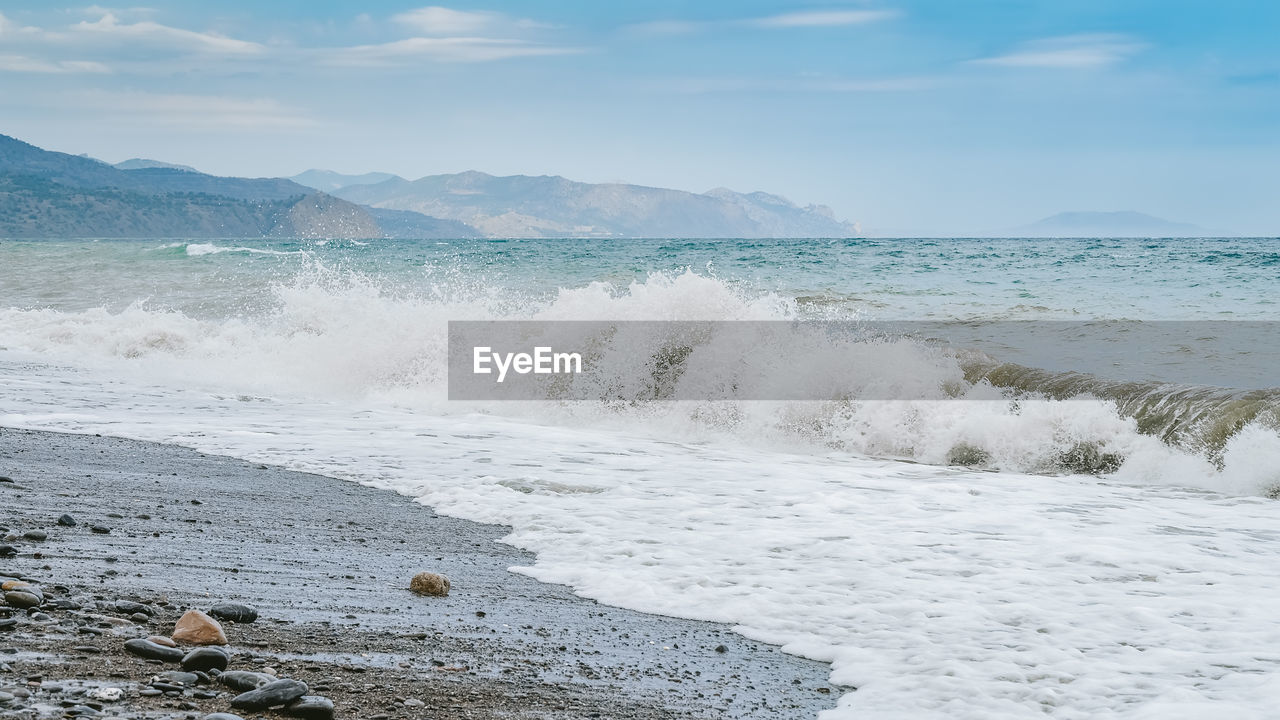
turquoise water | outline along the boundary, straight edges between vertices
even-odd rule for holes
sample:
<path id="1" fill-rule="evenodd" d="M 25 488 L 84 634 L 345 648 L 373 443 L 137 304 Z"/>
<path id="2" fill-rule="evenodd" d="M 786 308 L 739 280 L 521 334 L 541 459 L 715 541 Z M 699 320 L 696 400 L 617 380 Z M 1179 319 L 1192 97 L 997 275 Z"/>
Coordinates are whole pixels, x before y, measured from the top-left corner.
<path id="1" fill-rule="evenodd" d="M 773 294 L 794 302 L 805 316 L 898 319 L 1274 319 L 1280 316 L 1280 239 L 1122 239 L 633 240 L 468 240 L 446 241 L 229 241 L 206 243 L 139 241 L 62 242 L 58 241 L 0 242 L 0 290 L 10 306 L 69 309 L 120 308 L 143 298 L 153 305 L 209 316 L 268 310 L 273 301 L 272 288 L 308 272 L 360 276 L 390 292 L 423 296 L 482 297 L 515 305 L 547 301 L 558 291 L 600 281 L 622 289 L 655 273 L 691 272 L 718 279 L 743 295 Z"/>

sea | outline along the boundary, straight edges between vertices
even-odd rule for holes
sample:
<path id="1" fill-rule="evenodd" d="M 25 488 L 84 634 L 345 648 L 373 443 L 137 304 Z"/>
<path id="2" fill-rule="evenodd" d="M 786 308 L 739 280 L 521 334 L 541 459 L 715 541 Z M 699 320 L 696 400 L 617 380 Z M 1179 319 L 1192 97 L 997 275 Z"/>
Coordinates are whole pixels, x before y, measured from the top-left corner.
<path id="1" fill-rule="evenodd" d="M 738 633 L 832 665 L 833 707 L 822 720 L 897 718 L 1274 718 L 1280 696 L 1280 239 L 674 239 L 0 241 L 0 426 L 139 438 L 328 475 L 407 495 L 444 514 L 512 527 L 506 542 L 535 552 L 537 560 L 517 571 L 614 606 L 731 624 Z M 661 363 L 642 354 L 602 397 L 504 402 L 448 399 L 448 322 L 457 320 L 911 322 L 926 333 L 810 347 L 760 345 L 753 351 L 831 398 L 686 400 L 625 391 Z M 677 354 L 688 378 L 733 374 L 732 360 L 694 343 Z M 1036 353 L 1009 341 L 1026 327 L 1053 336 L 1055 350 Z M 942 349 L 929 338 L 941 328 L 964 328 L 972 348 Z M 859 372 L 839 370 L 849 353 L 859 354 Z"/>

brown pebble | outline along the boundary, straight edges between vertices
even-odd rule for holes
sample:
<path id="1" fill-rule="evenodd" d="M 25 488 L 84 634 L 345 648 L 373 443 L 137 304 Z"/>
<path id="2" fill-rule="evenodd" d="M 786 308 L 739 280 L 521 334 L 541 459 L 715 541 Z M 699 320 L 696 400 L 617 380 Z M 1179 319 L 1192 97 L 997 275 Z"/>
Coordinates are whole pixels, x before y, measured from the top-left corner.
<path id="1" fill-rule="evenodd" d="M 430 596 L 443 597 L 448 595 L 450 590 L 450 582 L 448 578 L 439 574 L 428 572 L 420 572 L 412 578 L 409 589 L 416 594 Z"/>
<path id="2" fill-rule="evenodd" d="M 178 621 L 171 637 L 176 642 L 198 645 L 227 645 L 227 638 L 220 624 L 213 618 L 201 611 L 192 609 L 186 612 Z"/>

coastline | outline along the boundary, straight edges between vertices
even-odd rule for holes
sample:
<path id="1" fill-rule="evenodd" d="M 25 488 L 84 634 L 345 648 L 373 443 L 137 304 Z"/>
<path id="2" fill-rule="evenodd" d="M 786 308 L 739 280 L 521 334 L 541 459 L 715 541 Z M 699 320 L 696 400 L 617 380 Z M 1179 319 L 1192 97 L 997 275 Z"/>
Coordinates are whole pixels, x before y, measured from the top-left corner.
<path id="1" fill-rule="evenodd" d="M 122 652 L 124 639 L 167 633 L 183 608 L 206 609 L 221 599 L 253 605 L 263 616 L 254 624 L 227 626 L 235 670 L 269 668 L 326 689 L 340 717 L 415 717 L 804 718 L 831 708 L 841 691 L 828 685 L 828 665 L 783 654 L 778 648 L 737 636 L 728 626 L 641 614 L 579 598 L 567 587 L 538 582 L 507 568 L 532 563 L 533 555 L 499 542 L 507 529 L 444 517 L 408 498 L 336 479 L 195 452 L 185 448 L 107 437 L 0 428 L 0 473 L 14 480 L 0 485 L 6 512 L 0 523 L 18 555 L 0 559 L 0 575 L 28 578 L 56 595 L 153 603 L 159 610 L 152 621 L 117 625 L 96 639 L 97 654 L 72 651 L 86 642 L 65 623 L 40 624 L 13 612 L 20 624 L 1 633 L 0 690 L 27 686 L 33 701 L 58 704 L 41 686 L 73 688 L 94 668 L 110 668 L 106 682 L 125 689 L 125 698 L 102 709 L 135 717 L 165 717 L 174 712 L 174 697 L 141 698 L 136 691 L 157 668 Z M 419 597 L 406 590 L 410 576 L 424 570 L 444 573 L 453 583 L 448 598 Z M 192 717 L 228 710 L 229 692 L 211 698 L 181 697 Z M 32 528 L 48 532 L 46 541 L 28 541 L 21 536 Z M 63 512 L 79 519 L 73 528 L 56 524 Z M 111 527 L 106 535 L 91 531 L 94 524 Z"/>

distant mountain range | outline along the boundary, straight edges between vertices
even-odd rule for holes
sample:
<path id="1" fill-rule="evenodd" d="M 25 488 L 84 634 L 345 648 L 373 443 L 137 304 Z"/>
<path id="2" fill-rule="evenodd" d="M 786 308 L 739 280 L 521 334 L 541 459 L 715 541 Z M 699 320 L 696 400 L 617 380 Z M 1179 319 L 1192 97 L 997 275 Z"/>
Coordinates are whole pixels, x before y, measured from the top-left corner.
<path id="1" fill-rule="evenodd" d="M 89 158 L 48 151 L 0 134 L 0 237 L 170 237 L 193 238 L 230 237 L 370 237 L 382 234 L 376 219 L 364 208 L 283 179 L 253 179 L 217 177 L 149 161 L 125 161 L 126 170 Z"/>
<path id="2" fill-rule="evenodd" d="M 325 170 L 309 170 L 290 179 L 217 177 L 186 166 L 138 157 L 112 165 L 93 158 L 45 150 L 0 134 L 0 238 L 61 237 L 203 238 L 281 237 L 322 238 L 620 237 L 846 237 L 858 235 L 858 226 L 835 219 L 829 208 L 812 205 L 802 208 L 781 197 L 760 192 L 744 194 L 720 188 L 703 194 L 626 184 L 587 184 L 552 176 L 493 176 L 475 171 L 410 180 L 386 173 L 347 175 Z"/>
<path id="3" fill-rule="evenodd" d="M 185 165 L 176 164 L 141 158 L 134 158 L 113 164 L 113 167 L 122 170 L 152 169 L 156 168 L 167 169 L 180 170 L 193 173 L 198 172 L 195 168 Z"/>
<path id="4" fill-rule="evenodd" d="M 296 183 L 325 192 L 332 192 L 348 186 L 374 184 L 395 179 L 399 181 L 400 177 L 389 173 L 373 172 L 358 175 L 343 174 L 328 170 L 312 169 L 288 178 Z"/>
<path id="5" fill-rule="evenodd" d="M 1206 235 L 1205 229 L 1192 224 L 1171 221 L 1134 211 L 1099 212 L 1093 211 L 1074 211 L 1056 214 L 1029 225 L 1014 229 L 1008 234 L 1023 237 L 1197 237 Z"/>
<path id="6" fill-rule="evenodd" d="M 487 237 L 672 237 L 705 238 L 747 237 L 849 237 L 858 235 L 857 225 L 836 220 L 828 207 L 811 205 L 802 208 L 779 196 L 758 192 L 745 195 L 721 188 L 700 195 L 684 191 L 618 183 L 592 184 L 572 181 L 558 176 L 497 176 L 471 171 L 455 174 L 429 176 L 413 181 L 395 177 L 373 184 L 355 184 L 332 191 L 338 197 L 375 208 L 415 212 L 466 224 Z"/>

